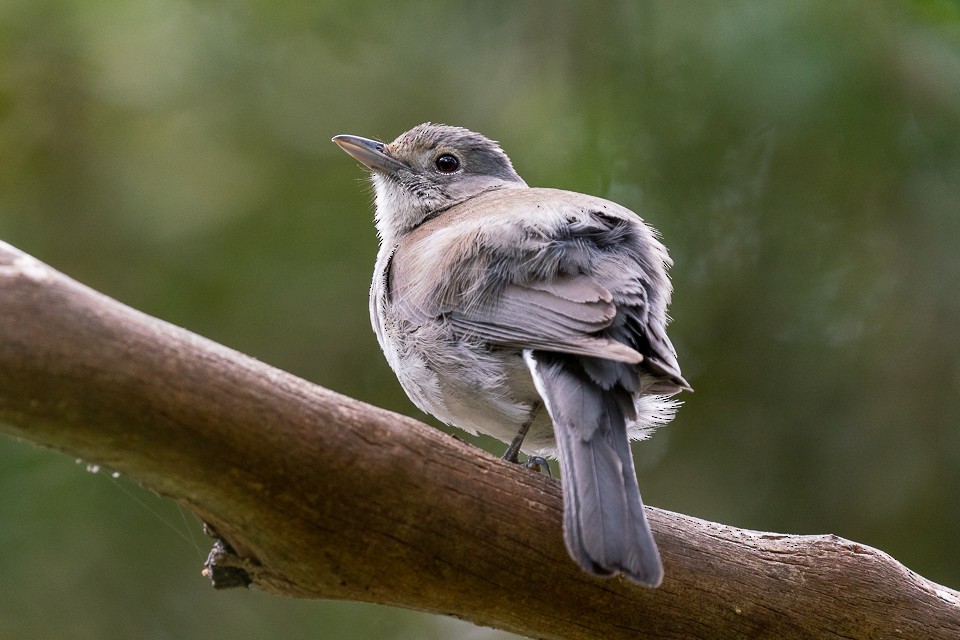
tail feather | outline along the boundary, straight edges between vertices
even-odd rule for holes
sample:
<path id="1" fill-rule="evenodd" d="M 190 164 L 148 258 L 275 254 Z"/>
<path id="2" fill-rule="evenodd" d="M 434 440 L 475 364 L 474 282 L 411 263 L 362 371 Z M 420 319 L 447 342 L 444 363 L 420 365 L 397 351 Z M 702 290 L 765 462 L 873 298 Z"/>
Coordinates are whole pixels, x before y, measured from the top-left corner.
<path id="1" fill-rule="evenodd" d="M 658 587 L 663 577 L 662 563 L 643 508 L 626 430 L 627 415 L 632 415 L 633 403 L 629 392 L 618 386 L 604 390 L 587 374 L 574 356 L 529 351 L 524 354 L 536 385 L 552 418 L 560 457 L 561 475 L 564 486 L 564 538 L 571 557 L 586 571 L 599 575 L 621 573 L 642 584 Z"/>

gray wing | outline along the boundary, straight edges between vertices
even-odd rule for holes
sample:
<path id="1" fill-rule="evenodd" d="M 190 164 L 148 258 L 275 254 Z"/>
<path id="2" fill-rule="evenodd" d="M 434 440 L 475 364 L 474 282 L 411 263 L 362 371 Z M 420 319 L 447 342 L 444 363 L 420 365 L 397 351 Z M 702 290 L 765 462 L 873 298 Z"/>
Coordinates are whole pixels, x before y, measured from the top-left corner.
<path id="1" fill-rule="evenodd" d="M 585 369 L 606 387 L 620 381 L 631 391 L 639 391 L 639 372 L 650 374 L 644 392 L 670 394 L 690 387 L 681 376 L 674 349 L 665 332 L 671 287 L 666 271 L 670 259 L 654 234 L 635 214 L 610 202 L 580 194 L 544 189 L 517 189 L 469 202 L 469 215 L 460 206 L 422 225 L 397 252 L 391 274 L 397 304 L 407 316 L 442 317 L 457 334 L 498 347 L 536 350 L 585 356 Z"/>
<path id="2" fill-rule="evenodd" d="M 643 355 L 627 345 L 601 334 L 616 320 L 617 310 L 611 293 L 587 276 L 560 274 L 550 280 L 510 285 L 503 290 L 494 304 L 451 311 L 448 320 L 459 331 L 468 336 L 478 337 L 493 344 L 522 349 L 529 348 L 547 351 L 562 352 L 635 364 L 643 360 Z"/>

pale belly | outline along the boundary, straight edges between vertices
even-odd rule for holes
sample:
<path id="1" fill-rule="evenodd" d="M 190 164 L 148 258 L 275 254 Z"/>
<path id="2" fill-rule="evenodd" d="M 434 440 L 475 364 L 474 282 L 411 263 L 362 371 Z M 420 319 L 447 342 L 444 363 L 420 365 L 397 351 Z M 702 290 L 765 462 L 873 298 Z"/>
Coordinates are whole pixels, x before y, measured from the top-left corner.
<path id="1" fill-rule="evenodd" d="M 419 408 L 440 420 L 473 434 L 483 433 L 509 444 L 536 408 L 535 418 L 524 442 L 523 451 L 540 455 L 554 455 L 555 442 L 551 422 L 542 404 L 520 351 L 493 349 L 451 338 L 438 327 L 428 325 L 411 332 L 384 331 L 381 340 L 388 362 L 408 396 Z"/>

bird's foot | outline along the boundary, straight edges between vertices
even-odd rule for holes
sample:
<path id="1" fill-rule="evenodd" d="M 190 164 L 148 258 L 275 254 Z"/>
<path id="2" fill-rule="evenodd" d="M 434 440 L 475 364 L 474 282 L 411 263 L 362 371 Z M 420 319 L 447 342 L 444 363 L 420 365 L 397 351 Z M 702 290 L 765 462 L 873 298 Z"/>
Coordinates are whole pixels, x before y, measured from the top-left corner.
<path id="1" fill-rule="evenodd" d="M 552 477 L 552 473 L 546 459 L 540 456 L 528 456 L 528 458 L 524 461 L 523 466 L 534 471 L 539 474 L 545 472 L 550 477 Z"/>
<path id="2" fill-rule="evenodd" d="M 514 464 L 522 465 L 525 469 L 530 469 L 538 473 L 546 472 L 548 476 L 552 477 L 552 473 L 546 459 L 540 456 L 528 456 L 522 464 L 519 459 L 519 442 L 514 441 L 504 454 L 501 459 Z"/>

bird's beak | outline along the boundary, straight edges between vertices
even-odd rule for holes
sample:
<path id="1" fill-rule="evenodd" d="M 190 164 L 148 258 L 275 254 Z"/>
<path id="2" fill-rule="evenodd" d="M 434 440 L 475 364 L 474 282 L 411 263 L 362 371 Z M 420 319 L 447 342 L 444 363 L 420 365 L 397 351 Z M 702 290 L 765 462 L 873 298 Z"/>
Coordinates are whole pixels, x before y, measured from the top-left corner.
<path id="1" fill-rule="evenodd" d="M 337 135 L 331 140 L 347 153 L 370 169 L 376 171 L 389 174 L 396 174 L 400 171 L 408 168 L 405 164 L 387 155 L 384 144 L 374 140 L 352 135 Z"/>

